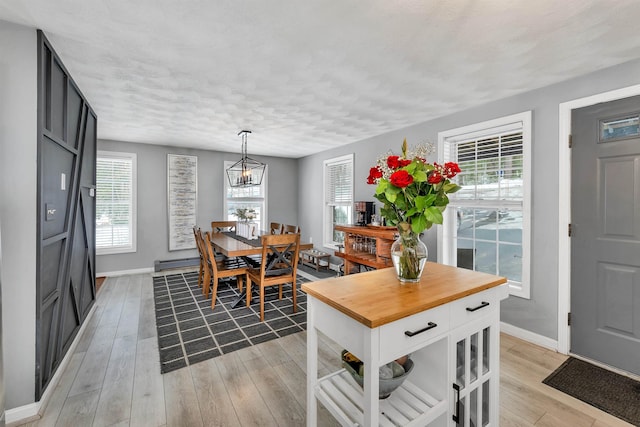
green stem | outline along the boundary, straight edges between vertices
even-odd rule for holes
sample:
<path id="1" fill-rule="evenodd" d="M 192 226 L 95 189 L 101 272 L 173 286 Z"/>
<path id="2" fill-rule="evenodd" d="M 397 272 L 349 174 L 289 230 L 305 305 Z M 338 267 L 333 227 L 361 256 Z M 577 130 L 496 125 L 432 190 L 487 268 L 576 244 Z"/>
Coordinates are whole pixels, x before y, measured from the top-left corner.
<path id="1" fill-rule="evenodd" d="M 418 243 L 418 235 L 413 232 L 410 224 L 403 222 L 398 225 L 402 249 L 399 259 L 399 275 L 406 279 L 416 279 L 419 277 L 420 267 L 420 261 L 416 250 Z"/>

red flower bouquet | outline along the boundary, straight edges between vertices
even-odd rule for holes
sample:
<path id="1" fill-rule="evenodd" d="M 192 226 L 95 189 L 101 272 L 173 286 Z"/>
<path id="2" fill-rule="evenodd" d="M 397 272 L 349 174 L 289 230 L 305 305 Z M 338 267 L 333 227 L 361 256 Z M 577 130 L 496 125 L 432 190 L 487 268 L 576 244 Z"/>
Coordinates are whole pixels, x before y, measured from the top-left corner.
<path id="1" fill-rule="evenodd" d="M 387 225 L 397 225 L 403 222 L 410 224 L 413 233 L 420 233 L 434 224 L 441 224 L 443 219 L 442 214 L 449 201 L 447 194 L 458 191 L 460 187 L 449 180 L 461 172 L 458 163 L 448 162 L 443 165 L 437 163 L 429 164 L 424 157 L 432 151 L 432 146 L 419 146 L 411 153 L 407 152 L 407 144 L 405 138 L 402 148 L 402 156 L 392 155 L 386 155 L 379 159 L 376 166 L 371 167 L 367 183 L 377 185 L 374 197 L 384 204 L 380 215 L 385 218 Z"/>
<path id="2" fill-rule="evenodd" d="M 418 238 L 419 234 L 434 224 L 441 224 L 443 220 L 442 214 L 449 202 L 447 194 L 458 191 L 461 187 L 449 180 L 461 171 L 457 163 L 448 162 L 443 165 L 436 163 L 431 164 L 426 161 L 426 156 L 434 148 L 430 145 L 418 146 L 411 154 L 407 150 L 406 138 L 403 143 L 401 156 L 388 154 L 378 159 L 376 166 L 371 168 L 366 182 L 377 186 L 374 197 L 384 204 L 380 211 L 387 225 L 398 226 L 399 237 L 390 249 L 397 275 L 401 282 L 418 282 L 428 256 L 426 247 Z"/>

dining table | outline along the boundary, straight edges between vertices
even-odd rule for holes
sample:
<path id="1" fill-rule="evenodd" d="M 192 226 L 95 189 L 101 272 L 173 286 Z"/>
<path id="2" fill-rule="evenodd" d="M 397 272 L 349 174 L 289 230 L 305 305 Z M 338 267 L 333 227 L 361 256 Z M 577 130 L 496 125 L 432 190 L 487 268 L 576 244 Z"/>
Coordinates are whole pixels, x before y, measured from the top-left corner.
<path id="1" fill-rule="evenodd" d="M 221 253 L 228 257 L 237 257 L 259 255 L 262 253 L 262 246 L 260 238 L 250 240 L 237 235 L 233 232 L 222 232 L 220 233 L 212 233 L 210 236 L 210 240 L 216 251 Z M 309 243 L 301 242 L 299 246 L 299 251 L 313 249 L 313 244 Z M 267 232 L 261 232 L 261 234 L 270 234 Z"/>
<path id="2" fill-rule="evenodd" d="M 217 252 L 221 253 L 228 257 L 249 257 L 262 254 L 262 244 L 260 238 L 250 240 L 238 235 L 234 232 L 220 232 L 210 234 L 210 242 Z M 243 301 L 246 296 L 246 285 L 237 299 L 232 303 L 232 308 L 237 307 Z M 299 250 L 307 250 L 313 248 L 313 244 L 300 242 Z M 261 231 L 260 235 L 270 233 L 267 231 Z M 248 259 L 248 263 L 252 264 L 251 259 Z"/>

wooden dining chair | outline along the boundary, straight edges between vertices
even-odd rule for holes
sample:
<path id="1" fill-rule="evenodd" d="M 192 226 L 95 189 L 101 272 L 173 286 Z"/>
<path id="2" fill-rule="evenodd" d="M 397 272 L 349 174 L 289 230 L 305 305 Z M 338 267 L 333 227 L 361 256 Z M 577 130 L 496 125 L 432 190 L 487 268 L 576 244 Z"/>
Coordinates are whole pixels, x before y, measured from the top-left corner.
<path id="1" fill-rule="evenodd" d="M 293 306 L 293 313 L 297 312 L 296 287 L 296 277 L 299 252 L 300 234 L 281 234 L 279 235 L 265 235 L 261 236 L 262 250 L 262 263 L 260 268 L 250 268 L 247 275 L 248 279 L 246 292 L 247 296 L 246 306 L 250 307 L 252 286 L 256 284 L 259 288 L 260 298 L 260 321 L 264 321 L 264 306 L 265 288 L 269 286 L 279 285 L 279 299 L 282 299 L 282 294 L 283 284 L 291 283 Z"/>
<path id="2" fill-rule="evenodd" d="M 193 231 L 197 249 L 199 253 L 200 259 L 198 281 L 198 286 L 202 287 L 203 283 L 203 279 L 205 266 L 205 251 L 204 242 L 202 236 L 201 230 L 198 226 L 193 226 Z"/>
<path id="3" fill-rule="evenodd" d="M 279 223 L 273 222 L 271 222 L 270 225 L 270 234 L 283 234 L 282 229 L 283 229 L 283 225 Z"/>
<path id="4" fill-rule="evenodd" d="M 227 259 L 216 261 L 215 256 L 211 242 L 209 232 L 206 232 L 203 238 L 205 243 L 207 259 L 203 285 L 203 293 L 207 299 L 210 292 L 212 297 L 211 305 L 211 309 L 215 308 L 218 286 L 220 279 L 235 277 L 238 288 L 241 292 L 243 288 L 243 279 L 246 284 L 248 282 L 247 271 L 248 269 L 247 264 L 229 263 Z"/>
<path id="5" fill-rule="evenodd" d="M 299 226 L 289 225 L 283 225 L 282 234 L 300 234 L 300 228 Z"/>
<path id="6" fill-rule="evenodd" d="M 236 221 L 212 221 L 211 224 L 211 232 L 214 233 L 227 232 L 225 231 L 235 232 L 237 223 Z"/>

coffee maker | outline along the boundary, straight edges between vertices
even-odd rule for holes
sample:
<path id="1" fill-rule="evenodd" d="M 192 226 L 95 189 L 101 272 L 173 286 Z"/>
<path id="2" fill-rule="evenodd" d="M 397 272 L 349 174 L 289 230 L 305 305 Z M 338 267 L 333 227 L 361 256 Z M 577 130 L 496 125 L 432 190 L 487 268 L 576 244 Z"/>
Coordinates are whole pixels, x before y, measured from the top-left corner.
<path id="1" fill-rule="evenodd" d="M 365 226 L 371 224 L 373 216 L 375 215 L 375 206 L 374 202 L 359 201 L 355 203 L 355 215 L 356 225 L 361 226 Z"/>

